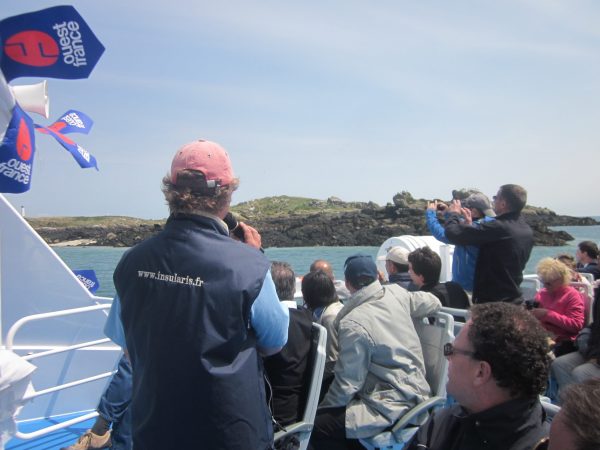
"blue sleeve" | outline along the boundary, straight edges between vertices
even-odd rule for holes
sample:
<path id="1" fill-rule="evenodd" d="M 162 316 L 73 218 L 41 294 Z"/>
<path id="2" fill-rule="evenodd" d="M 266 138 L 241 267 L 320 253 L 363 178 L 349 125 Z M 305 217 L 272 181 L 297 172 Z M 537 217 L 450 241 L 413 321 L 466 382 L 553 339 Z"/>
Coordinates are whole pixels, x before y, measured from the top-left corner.
<path id="1" fill-rule="evenodd" d="M 266 275 L 260 292 L 253 304 L 251 310 L 251 324 L 256 333 L 258 341 L 258 346 L 263 350 L 279 350 L 286 344 L 288 335 L 289 313 L 288 308 L 280 302 L 269 270 Z"/>
<path id="2" fill-rule="evenodd" d="M 435 211 L 431 210 L 426 210 L 426 220 L 427 226 L 429 230 L 436 239 L 447 244 L 450 243 L 446 237 L 444 227 L 440 224 Z"/>
<path id="3" fill-rule="evenodd" d="M 126 349 L 126 344 L 125 335 L 121 319 L 121 313 L 120 300 L 118 296 L 115 296 L 105 324 L 104 331 L 105 335 L 115 343 L 124 349 Z"/>

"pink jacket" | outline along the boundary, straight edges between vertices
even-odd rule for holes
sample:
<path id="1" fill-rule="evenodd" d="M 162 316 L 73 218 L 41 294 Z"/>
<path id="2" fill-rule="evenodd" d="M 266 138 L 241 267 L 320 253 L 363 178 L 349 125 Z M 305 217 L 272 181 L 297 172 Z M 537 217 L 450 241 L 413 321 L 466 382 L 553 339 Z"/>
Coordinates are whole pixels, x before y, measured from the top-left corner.
<path id="1" fill-rule="evenodd" d="M 545 288 L 537 292 L 535 300 L 539 302 L 539 307 L 549 310 L 545 317 L 541 319 L 541 324 L 550 332 L 554 334 L 557 342 L 569 340 L 575 340 L 578 333 L 584 326 L 584 322 L 585 310 L 584 301 L 580 293 L 574 288 L 570 286 L 565 286 L 552 293 L 548 292 Z"/>

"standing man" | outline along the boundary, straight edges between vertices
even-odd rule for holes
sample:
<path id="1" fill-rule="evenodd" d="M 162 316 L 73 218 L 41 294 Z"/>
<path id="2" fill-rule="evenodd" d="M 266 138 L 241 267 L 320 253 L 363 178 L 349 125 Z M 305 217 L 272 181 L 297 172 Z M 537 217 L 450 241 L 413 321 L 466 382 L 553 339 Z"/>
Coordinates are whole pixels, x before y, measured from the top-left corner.
<path id="1" fill-rule="evenodd" d="M 477 228 L 461 222 L 461 203 L 455 200 L 449 208 L 450 214 L 446 223 L 445 233 L 449 241 L 456 245 L 476 245 L 480 247 L 475 269 L 473 292 L 473 303 L 482 303 L 496 301 L 512 302 L 519 304 L 523 301 L 520 286 L 523 279 L 523 271 L 528 260 L 533 246 L 533 231 L 520 215 L 527 201 L 527 191 L 520 186 L 512 184 L 500 186 L 497 195 L 493 197 L 496 220 L 482 223 Z"/>
<path id="2" fill-rule="evenodd" d="M 232 194 L 239 185 L 226 151 L 216 143 L 200 140 L 184 145 L 174 156 L 170 173 L 163 180 L 163 191 L 171 213 L 163 231 L 126 252 L 117 266 L 113 277 L 121 309 L 120 316 L 124 330 L 127 350 L 133 367 L 133 392 L 132 401 L 133 445 L 136 450 L 175 448 L 248 449 L 271 449 L 273 432 L 265 395 L 261 354 L 266 355 L 279 351 L 287 341 L 288 309 L 279 302 L 269 269 L 270 263 L 259 250 L 262 239 L 256 230 L 242 223 L 245 243 L 232 240 L 223 219 L 229 210 Z"/>
<path id="3" fill-rule="evenodd" d="M 452 281 L 460 284 L 463 289 L 471 295 L 473 291 L 473 285 L 475 268 L 479 252 L 479 247 L 475 245 L 455 245 L 452 261 Z M 488 197 L 481 193 L 475 192 L 461 202 L 463 209 L 464 223 L 476 227 L 482 222 L 494 220 L 495 214 L 491 207 Z M 445 211 L 448 207 L 443 203 L 435 201 L 429 202 L 426 212 L 426 221 L 428 229 L 437 240 L 446 243 L 450 243 L 446 236 L 445 230 L 438 220 L 436 212 L 439 210 Z"/>
<path id="4" fill-rule="evenodd" d="M 433 450 L 478 450 L 482 449 L 531 450 L 546 440 L 550 429 L 538 397 L 547 386 L 549 360 L 548 356 L 549 348 L 545 331 L 536 319 L 523 308 L 515 305 L 499 302 L 472 306 L 472 315 L 460 332 L 453 344 L 445 344 L 444 353 L 449 360 L 447 391 L 458 403 L 437 411 L 419 430 L 406 450 L 428 449 Z"/>
<path id="5" fill-rule="evenodd" d="M 431 294 L 422 292 L 410 292 L 395 284 L 382 286 L 378 280 L 378 272 L 374 260 L 369 255 L 353 255 L 345 261 L 345 283 L 352 295 L 336 318 L 339 346 L 339 355 L 334 371 L 334 379 L 325 397 L 319 406 L 309 448 L 319 450 L 329 450 L 362 448 L 358 438 L 371 437 L 389 428 L 410 409 L 430 396 L 430 388 L 425 377 L 425 369 L 420 341 L 413 324 L 413 320 L 435 313 L 442 307 L 439 300 Z"/>

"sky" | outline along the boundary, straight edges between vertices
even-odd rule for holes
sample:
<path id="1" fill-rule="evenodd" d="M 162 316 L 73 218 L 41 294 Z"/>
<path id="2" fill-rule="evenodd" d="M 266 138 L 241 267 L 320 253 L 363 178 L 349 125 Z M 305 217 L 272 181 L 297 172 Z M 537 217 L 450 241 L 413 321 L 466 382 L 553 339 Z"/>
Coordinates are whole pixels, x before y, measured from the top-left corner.
<path id="1" fill-rule="evenodd" d="M 81 169 L 51 137 L 37 134 L 31 191 L 6 197 L 18 208 L 24 205 L 26 216 L 80 216 L 123 215 L 151 219 L 164 218 L 169 214 L 159 187 L 176 149 L 198 138 L 216 141 L 227 149 L 241 184 L 232 201 L 236 203 L 269 196 L 286 195 L 326 199 L 332 195 L 346 201 L 372 201 L 385 206 L 397 192 L 408 191 L 416 198 L 449 199 L 454 188 L 477 188 L 491 197 L 503 183 L 517 183 L 528 189 L 528 204 L 547 207 L 562 215 L 599 215 L 600 113 L 600 2 L 575 0 L 431 1 L 384 0 L 375 2 L 348 0 L 262 1 L 248 0 L 214 1 L 198 0 L 127 2 L 123 1 L 71 1 L 107 49 L 88 80 L 49 80 L 50 119 L 32 114 L 37 124 L 48 125 L 69 109 L 81 110 L 96 122 L 89 135 L 73 135 L 75 140 L 95 156 L 100 170 Z M 2 18 L 66 3 L 39 0 L 3 1 Z M 34 83 L 39 79 L 18 78 L 11 85 Z"/>

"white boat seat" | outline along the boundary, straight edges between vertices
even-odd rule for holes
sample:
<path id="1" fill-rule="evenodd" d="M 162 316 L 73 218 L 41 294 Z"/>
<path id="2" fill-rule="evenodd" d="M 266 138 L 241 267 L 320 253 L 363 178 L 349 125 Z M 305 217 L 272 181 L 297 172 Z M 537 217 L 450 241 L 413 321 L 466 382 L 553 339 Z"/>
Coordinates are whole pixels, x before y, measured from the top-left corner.
<path id="1" fill-rule="evenodd" d="M 431 411 L 445 405 L 446 401 L 446 386 L 448 367 L 448 361 L 443 352 L 444 344 L 454 341 L 454 321 L 453 316 L 445 312 L 439 312 L 429 317 L 414 323 L 421 342 L 426 370 L 426 378 L 430 386 L 432 396 L 426 401 L 417 405 L 400 418 L 396 424 L 389 430 L 370 438 L 360 439 L 361 444 L 366 448 L 371 450 L 378 449 L 401 449 L 412 437 L 421 425 L 426 422 Z"/>
<path id="2" fill-rule="evenodd" d="M 276 432 L 274 438 L 274 442 L 278 442 L 294 434 L 300 443 L 299 450 L 306 450 L 314 424 L 319 398 L 325 365 L 326 355 L 327 332 L 325 328 L 319 324 L 313 323 L 309 366 L 312 371 L 306 404 L 302 420 L 293 424 L 286 426 L 284 430 Z"/>

